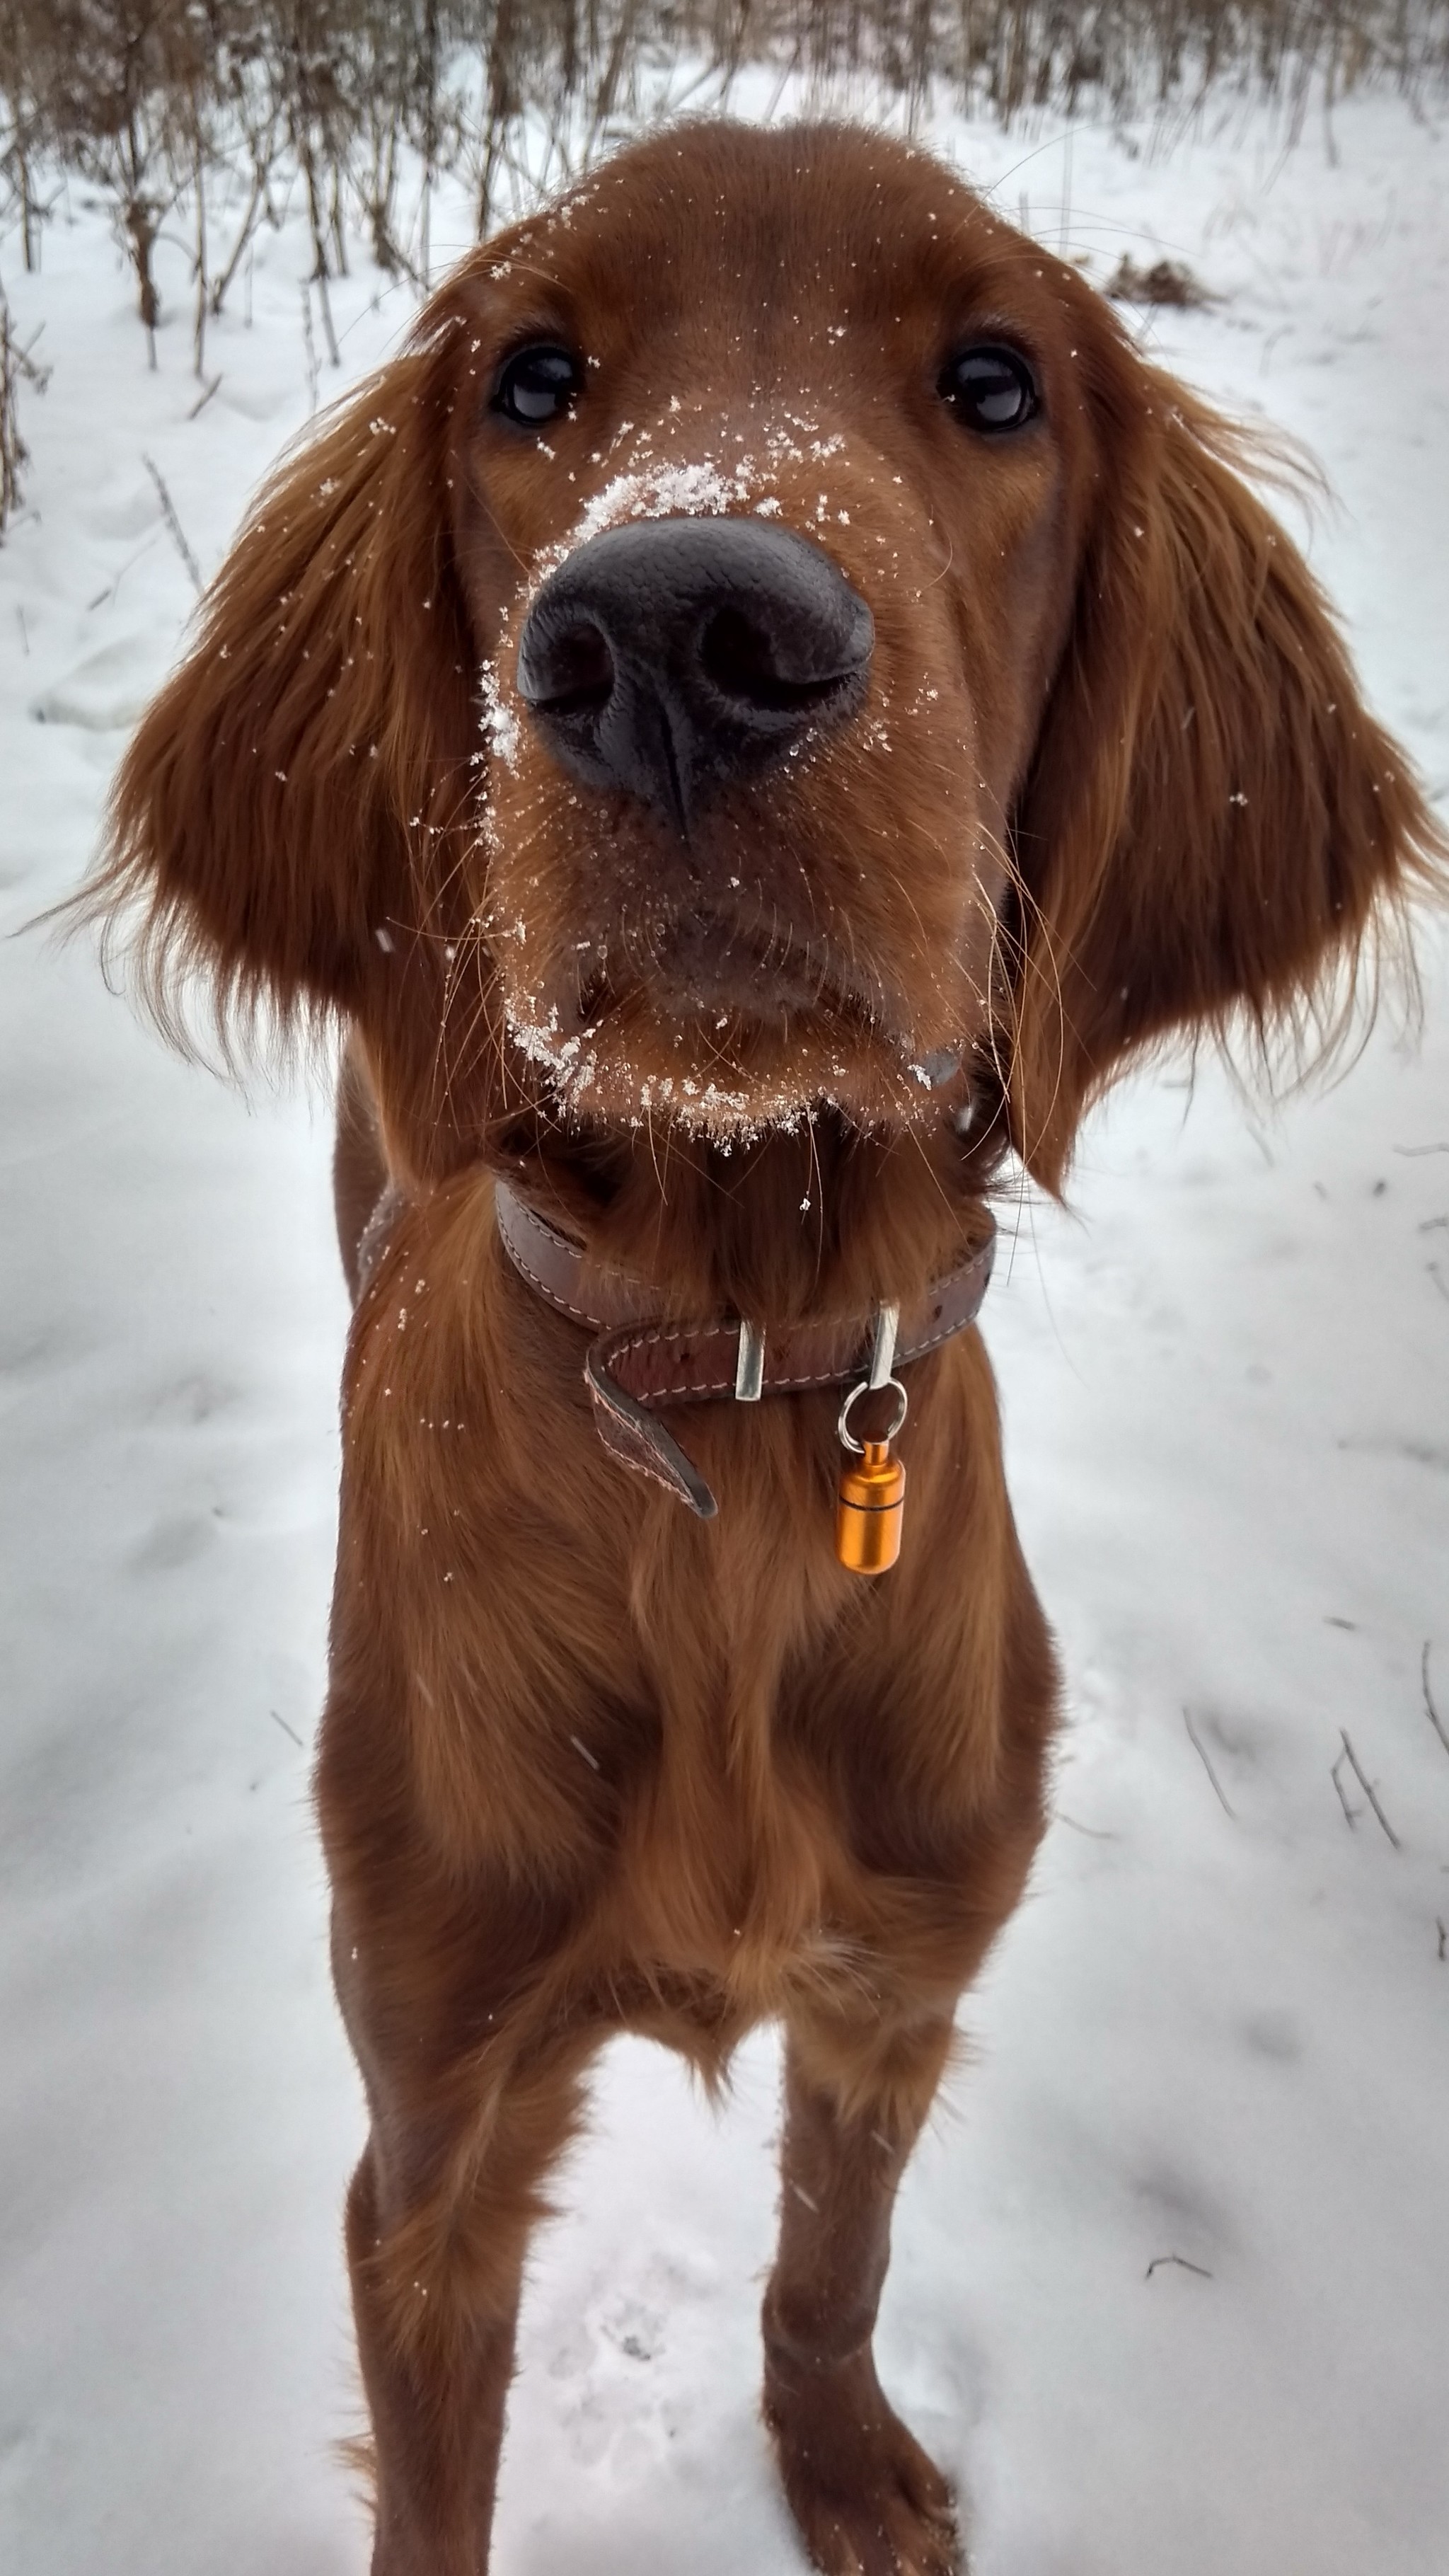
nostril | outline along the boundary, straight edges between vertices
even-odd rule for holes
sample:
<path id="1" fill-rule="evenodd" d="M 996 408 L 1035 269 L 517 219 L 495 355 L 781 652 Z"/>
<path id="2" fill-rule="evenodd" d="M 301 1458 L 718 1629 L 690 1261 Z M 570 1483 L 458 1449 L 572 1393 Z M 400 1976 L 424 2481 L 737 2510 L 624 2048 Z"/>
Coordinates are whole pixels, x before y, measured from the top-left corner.
<path id="1" fill-rule="evenodd" d="M 707 677 L 723 696 L 769 712 L 796 713 L 829 700 L 846 680 L 857 676 L 853 664 L 798 676 L 780 668 L 781 660 L 819 658 L 818 642 L 814 658 L 808 649 L 797 657 L 781 650 L 779 642 L 736 607 L 717 610 L 701 637 L 698 656 Z"/>
<path id="2" fill-rule="evenodd" d="M 608 703 L 615 685 L 615 665 L 603 632 L 589 619 L 577 618 L 541 633 L 526 628 L 520 649 L 517 680 L 520 695 L 530 708 L 561 716 L 598 712 Z"/>

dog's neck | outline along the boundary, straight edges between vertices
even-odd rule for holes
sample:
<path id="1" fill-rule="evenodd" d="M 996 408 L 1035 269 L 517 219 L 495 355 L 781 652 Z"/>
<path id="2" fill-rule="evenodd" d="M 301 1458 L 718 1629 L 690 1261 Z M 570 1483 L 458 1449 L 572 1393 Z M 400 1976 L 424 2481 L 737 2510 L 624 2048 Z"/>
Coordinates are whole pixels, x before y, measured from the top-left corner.
<path id="1" fill-rule="evenodd" d="M 468 1005 L 467 1026 L 446 1049 L 447 1079 L 439 1089 L 437 1045 L 419 1050 L 416 1031 L 430 1025 L 424 1014 L 391 1010 L 366 1029 L 366 1057 L 392 1178 L 408 1196 L 485 1165 L 505 1177 L 528 1203 L 582 1243 L 601 1266 L 629 1273 L 654 1290 L 660 1315 L 748 1314 L 779 1326 L 814 1315 L 864 1313 L 892 1299 L 908 1304 L 989 1232 L 982 1215 L 1012 1153 L 1008 1123 L 989 1044 L 981 1044 L 917 1126 L 864 1133 L 832 1106 L 729 1146 L 663 1123 L 611 1129 L 564 1123 L 555 1104 L 525 1081 L 501 1099 L 494 1049 L 479 1038 L 490 1029 L 487 990 L 461 989 L 454 1006 Z"/>
<path id="2" fill-rule="evenodd" d="M 901 1135 L 867 1136 L 851 1131 L 835 1113 L 823 1109 L 793 1129 L 776 1130 L 731 1149 L 669 1130 L 554 1138 L 510 1168 L 509 1178 L 530 1202 L 582 1241 L 597 1264 L 649 1283 L 662 1314 L 748 1313 L 782 1325 L 813 1314 L 867 1312 L 881 1301 L 918 1296 L 981 1234 L 984 1201 L 1006 1155 L 1000 1121 L 980 1121 L 964 1139 L 947 1120 Z"/>

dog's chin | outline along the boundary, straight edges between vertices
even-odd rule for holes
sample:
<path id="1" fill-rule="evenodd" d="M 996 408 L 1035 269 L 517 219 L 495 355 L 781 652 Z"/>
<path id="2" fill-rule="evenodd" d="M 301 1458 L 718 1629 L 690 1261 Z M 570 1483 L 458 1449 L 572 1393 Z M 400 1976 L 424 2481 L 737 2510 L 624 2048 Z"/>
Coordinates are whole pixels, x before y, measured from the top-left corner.
<path id="1" fill-rule="evenodd" d="M 772 979 L 747 996 L 724 987 L 702 995 L 696 983 L 687 996 L 667 983 L 631 991 L 568 1028 L 559 1011 L 511 998 L 506 1011 L 510 1036 L 552 1108 L 572 1125 L 587 1129 L 666 1126 L 727 1147 L 755 1140 L 771 1129 L 793 1129 L 828 1107 L 863 1134 L 919 1127 L 944 1076 L 956 1070 L 956 1052 L 898 1032 L 863 1004 L 834 1008 Z"/>

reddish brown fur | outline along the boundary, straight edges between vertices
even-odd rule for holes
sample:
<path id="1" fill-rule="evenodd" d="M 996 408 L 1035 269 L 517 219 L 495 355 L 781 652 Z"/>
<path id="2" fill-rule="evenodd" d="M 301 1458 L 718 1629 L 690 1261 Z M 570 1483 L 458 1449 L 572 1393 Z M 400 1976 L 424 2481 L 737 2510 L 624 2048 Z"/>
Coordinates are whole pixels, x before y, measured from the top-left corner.
<path id="1" fill-rule="evenodd" d="M 1326 605 L 1300 558 L 1235 473 L 1235 434 L 1134 352 L 1102 301 L 925 157 L 857 132 L 691 128 L 629 151 L 569 203 L 470 259 L 423 314 L 408 349 L 280 472 L 208 598 L 197 648 L 144 722 L 120 775 L 101 903 L 143 899 L 152 996 L 167 1015 L 200 968 L 224 1012 L 345 1021 L 352 1031 L 337 1167 L 345 1256 L 389 1174 L 407 1199 L 360 1304 L 347 1359 L 341 1537 L 318 1800 L 335 1894 L 336 1981 L 374 2117 L 347 2219 L 360 2343 L 378 2448 L 377 2576 L 475 2576 L 484 2565 L 522 2259 L 591 2054 L 610 2029 L 651 2031 L 718 2079 L 740 2034 L 766 2014 L 786 2024 L 789 2098 L 780 2256 L 766 2301 L 766 2409 L 804 2540 L 824 2570 L 945 2571 L 956 2551 L 947 2489 L 879 2395 L 869 2351 L 895 2185 L 948 2057 L 953 2009 L 1019 1896 L 1040 1830 L 1056 1675 L 1005 1497 L 991 1375 L 974 1332 L 912 1371 L 909 1528 L 900 1569 L 873 1586 L 842 1572 L 831 1550 L 835 1399 L 823 1394 L 695 1410 L 685 1434 L 722 1507 L 709 1527 L 609 1460 L 590 1427 L 576 1331 L 537 1302 L 500 1257 L 491 1204 L 500 1171 L 658 1289 L 660 1313 L 858 1311 L 883 1293 L 909 1299 L 955 1251 L 1012 1146 L 1056 1188 L 1085 1104 L 1136 1049 L 1174 1029 L 1331 1023 L 1365 932 L 1443 857 L 1404 760 L 1364 712 Z M 488 658 L 507 709 L 520 602 L 539 565 L 613 476 L 749 456 L 783 523 L 823 542 L 873 608 L 879 642 L 867 716 L 726 802 L 689 853 L 625 799 L 581 798 L 531 737 L 483 783 L 476 670 Z M 1029 348 L 1045 382 L 1044 420 L 1016 442 L 973 442 L 934 391 L 942 358 L 977 326 Z M 523 440 L 486 408 L 500 358 L 535 337 L 566 338 L 595 360 L 577 417 Z M 570 1113 L 511 1029 L 535 1005 L 582 1026 L 589 950 L 613 944 L 594 1088 Z M 686 1004 L 695 905 L 738 879 L 709 1029 Z M 765 1123 L 735 1138 L 674 1114 L 718 1066 Z M 951 1045 L 959 1079 L 926 1097 L 902 1067 Z"/>

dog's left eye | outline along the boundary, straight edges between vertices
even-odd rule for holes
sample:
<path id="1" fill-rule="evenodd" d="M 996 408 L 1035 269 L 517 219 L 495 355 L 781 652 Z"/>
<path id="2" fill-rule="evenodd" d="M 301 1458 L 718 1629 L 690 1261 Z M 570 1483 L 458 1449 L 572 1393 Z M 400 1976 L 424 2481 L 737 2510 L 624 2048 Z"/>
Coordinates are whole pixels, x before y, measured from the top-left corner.
<path id="1" fill-rule="evenodd" d="M 541 427 L 568 409 L 582 387 L 583 371 L 578 359 L 564 347 L 547 343 L 518 350 L 503 366 L 493 397 L 493 407 L 522 427 Z"/>
<path id="2" fill-rule="evenodd" d="M 938 389 L 966 424 L 983 433 L 994 434 L 1017 429 L 1031 419 L 1040 407 L 1040 393 L 1032 367 L 1020 352 L 1003 344 L 971 346 L 951 359 L 941 373 Z"/>

